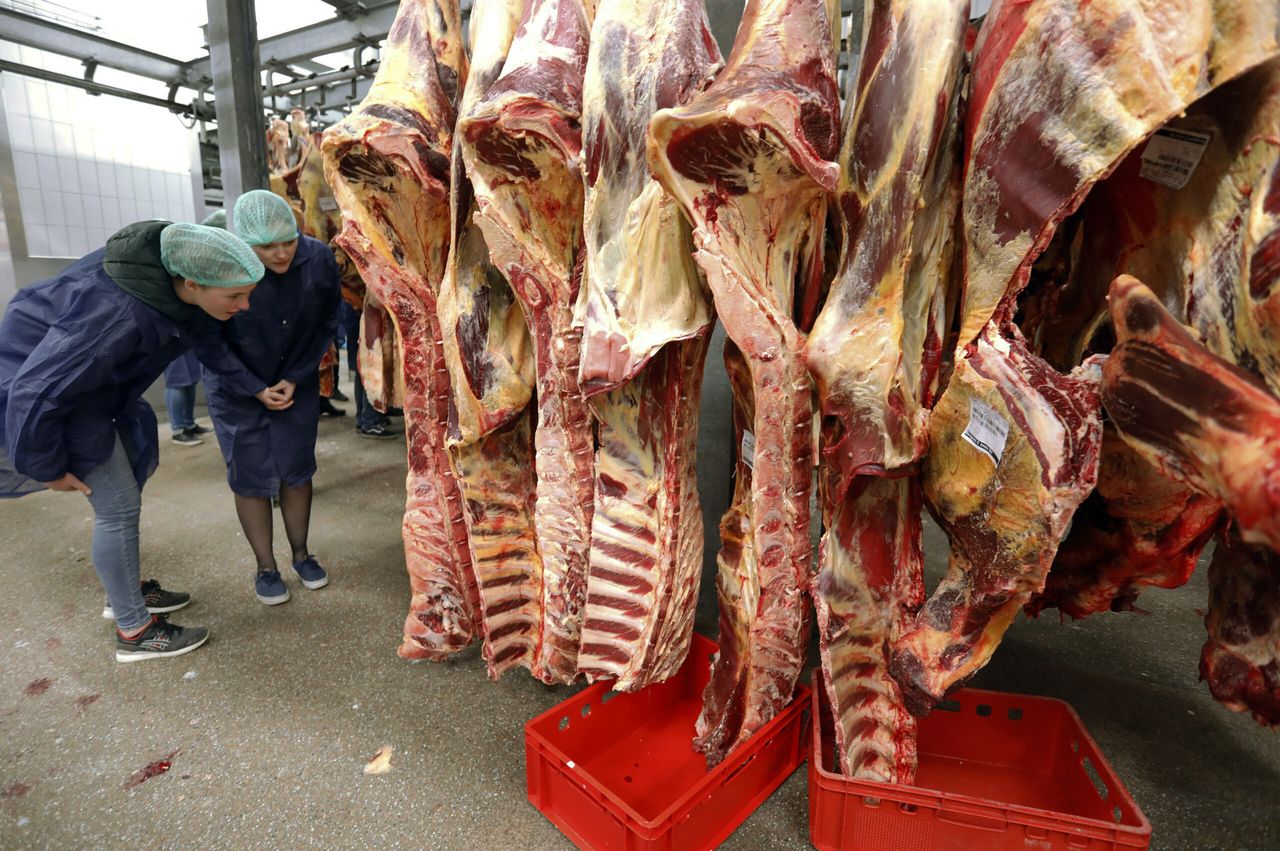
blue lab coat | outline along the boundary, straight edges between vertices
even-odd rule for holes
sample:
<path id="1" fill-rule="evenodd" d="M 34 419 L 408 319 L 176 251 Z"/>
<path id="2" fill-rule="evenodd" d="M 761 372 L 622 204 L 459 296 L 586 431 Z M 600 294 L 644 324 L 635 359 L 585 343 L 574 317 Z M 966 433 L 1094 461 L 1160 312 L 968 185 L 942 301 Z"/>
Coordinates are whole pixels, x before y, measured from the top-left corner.
<path id="1" fill-rule="evenodd" d="M 187 351 L 168 365 L 164 372 L 165 387 L 181 388 L 196 385 L 200 379 L 200 366 L 194 351 Z"/>
<path id="2" fill-rule="evenodd" d="M 319 413 L 319 362 L 335 337 L 340 297 L 340 275 L 331 250 L 323 242 L 302 235 L 290 269 L 282 276 L 269 270 L 250 296 L 250 309 L 223 323 L 201 319 L 197 351 L 203 366 L 210 413 L 228 471 L 228 481 L 234 493 L 244 496 L 261 497 L 277 495 L 280 485 L 297 486 L 310 480 L 316 470 L 315 451 Z M 254 395 L 283 379 L 295 383 L 294 404 L 284 411 L 270 411 Z"/>
<path id="3" fill-rule="evenodd" d="M 143 222 L 121 229 L 106 246 L 75 262 L 57 276 L 21 289 L 10 302 L 0 325 L 0 496 L 18 496 L 41 488 L 40 482 L 57 480 L 69 472 L 80 479 L 109 458 L 119 433 L 140 487 L 158 465 L 157 417 L 141 396 L 172 360 L 191 347 L 190 324 L 200 311 L 180 302 L 172 291 L 172 280 L 159 259 L 159 234 L 168 222 Z M 123 289 L 129 282 L 160 305 L 162 310 Z"/>

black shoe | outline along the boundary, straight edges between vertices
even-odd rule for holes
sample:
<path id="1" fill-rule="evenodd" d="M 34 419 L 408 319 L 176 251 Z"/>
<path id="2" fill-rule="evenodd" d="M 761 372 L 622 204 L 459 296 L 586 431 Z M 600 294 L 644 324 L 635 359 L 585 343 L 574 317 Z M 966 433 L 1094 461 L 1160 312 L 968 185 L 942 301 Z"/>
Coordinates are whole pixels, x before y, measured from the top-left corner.
<path id="1" fill-rule="evenodd" d="M 214 430 L 210 428 L 197 424 L 185 430 L 188 433 L 199 435 L 211 434 Z"/>
<path id="2" fill-rule="evenodd" d="M 116 661 L 129 662 L 182 655 L 197 649 L 208 640 L 208 630 L 203 627 L 183 627 L 168 623 L 164 615 L 155 615 L 147 628 L 137 638 L 127 639 L 116 632 Z"/>
<path id="3" fill-rule="evenodd" d="M 396 407 L 387 407 L 386 414 L 390 417 L 395 417 L 399 418 L 403 417 L 403 409 Z"/>
<path id="4" fill-rule="evenodd" d="M 148 612 L 152 614 L 160 614 L 169 613 L 183 608 L 191 602 L 191 595 L 184 592 L 174 592 L 163 589 L 158 581 L 150 578 L 141 584 L 141 590 Z M 108 599 L 102 612 L 102 618 L 114 620 L 114 611 Z"/>
<path id="5" fill-rule="evenodd" d="M 191 447 L 203 444 L 203 441 L 199 436 L 190 430 L 184 430 L 184 431 L 173 433 L 171 437 L 171 441 L 176 444 L 182 446 Z"/>
<path id="6" fill-rule="evenodd" d="M 336 385 L 331 392 L 330 397 L 329 397 L 332 401 L 345 402 L 349 401 L 349 397 L 344 394 Z"/>
<path id="7" fill-rule="evenodd" d="M 319 415 L 323 417 L 327 416 L 332 417 L 340 417 L 346 415 L 346 410 L 335 407 L 328 398 L 320 397 Z"/>
<path id="8" fill-rule="evenodd" d="M 375 425 L 365 428 L 357 428 L 358 437 L 372 439 L 388 439 L 397 437 L 400 433 L 385 423 L 376 423 Z"/>

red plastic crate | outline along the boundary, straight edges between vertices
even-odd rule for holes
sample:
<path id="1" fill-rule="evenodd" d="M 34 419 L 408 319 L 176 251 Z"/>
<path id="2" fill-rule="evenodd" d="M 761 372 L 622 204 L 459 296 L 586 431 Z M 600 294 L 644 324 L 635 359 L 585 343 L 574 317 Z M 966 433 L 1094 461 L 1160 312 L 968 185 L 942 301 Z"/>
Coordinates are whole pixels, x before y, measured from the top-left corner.
<path id="1" fill-rule="evenodd" d="M 610 682 L 599 682 L 525 724 L 528 800 L 580 848 L 691 851 L 713 848 L 730 834 L 804 761 L 808 748 L 808 689 L 799 685 L 795 700 L 715 769 L 707 770 L 704 757 L 692 749 L 693 730 L 709 675 L 709 659 L 716 649 L 715 643 L 695 633 L 690 651 L 679 672 L 667 681 L 630 694 L 610 692 Z"/>
<path id="2" fill-rule="evenodd" d="M 817 849 L 865 849 L 869 851 L 966 851 L 970 849 L 1060 851 L 1071 849 L 1147 849 L 1150 839 L 1150 825 L 1070 706 L 1059 700 L 970 689 L 960 690 L 921 721 L 919 728 L 917 787 L 853 780 L 840 774 L 835 759 L 832 721 L 819 671 L 814 673 L 812 747 L 809 768 L 810 838 Z"/>

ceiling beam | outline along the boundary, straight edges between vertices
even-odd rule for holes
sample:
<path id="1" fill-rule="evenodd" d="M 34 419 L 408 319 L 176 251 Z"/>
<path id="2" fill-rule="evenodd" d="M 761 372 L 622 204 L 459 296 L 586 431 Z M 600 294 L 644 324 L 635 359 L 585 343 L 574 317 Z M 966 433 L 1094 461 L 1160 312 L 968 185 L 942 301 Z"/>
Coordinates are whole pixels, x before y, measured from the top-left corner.
<path id="1" fill-rule="evenodd" d="M 179 114 L 190 115 L 207 120 L 214 117 L 211 105 L 201 103 L 184 104 L 145 94 L 43 69 L 0 60 L 0 72 L 7 72 L 80 88 L 93 94 L 109 95 L 164 108 Z"/>
<path id="2" fill-rule="evenodd" d="M 365 44 L 373 44 L 383 40 L 389 31 L 399 5 L 398 0 L 387 2 L 367 0 L 364 14 L 346 19 L 336 18 L 323 21 L 261 40 L 259 44 L 261 62 L 265 65 L 273 61 L 289 64 Z M 205 57 L 188 63 L 184 66 L 189 78 L 193 83 L 210 78 L 209 59 Z"/>
<path id="3" fill-rule="evenodd" d="M 102 66 L 169 83 L 185 83 L 185 63 L 172 58 L 142 50 L 70 27 L 60 25 L 5 8 L 0 8 L 0 39 L 82 60 L 91 60 Z"/>

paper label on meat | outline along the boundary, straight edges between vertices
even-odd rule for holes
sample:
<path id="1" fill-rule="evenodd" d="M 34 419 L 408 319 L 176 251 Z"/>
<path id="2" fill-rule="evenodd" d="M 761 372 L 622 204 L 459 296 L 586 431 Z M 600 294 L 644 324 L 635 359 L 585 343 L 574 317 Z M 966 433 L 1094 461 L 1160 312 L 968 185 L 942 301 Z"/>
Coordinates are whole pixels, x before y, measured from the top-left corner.
<path id="1" fill-rule="evenodd" d="M 330 196 L 331 197 L 320 197 L 318 206 L 321 211 L 330 212 L 338 210 L 338 205 L 336 199 Z"/>
<path id="2" fill-rule="evenodd" d="M 755 448 L 755 438 L 753 433 L 749 431 L 744 431 L 740 449 L 740 455 L 744 463 L 750 468 L 754 468 Z"/>
<path id="3" fill-rule="evenodd" d="M 978 399 L 970 399 L 970 418 L 967 426 L 961 435 L 964 440 L 989 457 L 998 467 L 1004 451 L 1009 430 L 1009 424 L 993 407 Z"/>
<path id="4" fill-rule="evenodd" d="M 1212 137 L 1209 133 L 1187 130 L 1166 128 L 1155 131 L 1142 154 L 1141 177 L 1174 189 L 1181 189 L 1185 187 L 1203 155 Z"/>

